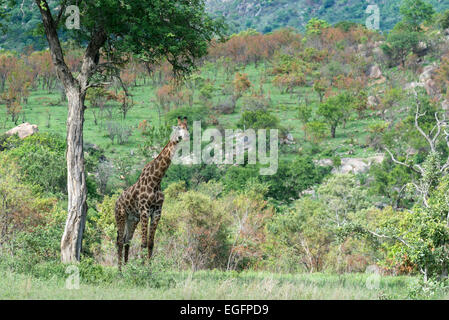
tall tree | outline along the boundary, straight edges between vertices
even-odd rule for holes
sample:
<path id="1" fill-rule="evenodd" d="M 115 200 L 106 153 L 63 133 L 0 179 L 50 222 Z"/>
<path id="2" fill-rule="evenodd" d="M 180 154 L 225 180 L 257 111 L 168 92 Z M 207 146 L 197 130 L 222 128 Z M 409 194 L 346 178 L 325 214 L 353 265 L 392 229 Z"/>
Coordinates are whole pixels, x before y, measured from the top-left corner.
<path id="1" fill-rule="evenodd" d="M 206 15 L 204 0 L 94 0 L 86 1 L 56 0 L 34 0 L 41 15 L 43 27 L 57 74 L 64 87 L 68 102 L 67 134 L 68 206 L 68 215 L 61 243 L 61 260 L 66 263 L 79 260 L 87 210 L 86 200 L 87 196 L 86 177 L 84 166 L 83 138 L 84 102 L 88 88 L 100 86 L 105 79 L 101 76 L 129 55 L 135 55 L 150 63 L 156 63 L 162 58 L 166 58 L 171 64 L 176 75 L 182 75 L 192 70 L 196 59 L 206 54 L 208 44 L 220 29 L 218 24 Z M 76 73 L 72 73 L 65 60 L 58 33 L 63 27 L 65 12 L 69 5 L 78 5 L 80 16 L 80 29 L 69 30 L 85 47 L 80 69 Z M 0 0 L 0 8 L 3 2 L 13 2 L 17 0 Z M 103 58 L 100 63 L 100 53 Z"/>

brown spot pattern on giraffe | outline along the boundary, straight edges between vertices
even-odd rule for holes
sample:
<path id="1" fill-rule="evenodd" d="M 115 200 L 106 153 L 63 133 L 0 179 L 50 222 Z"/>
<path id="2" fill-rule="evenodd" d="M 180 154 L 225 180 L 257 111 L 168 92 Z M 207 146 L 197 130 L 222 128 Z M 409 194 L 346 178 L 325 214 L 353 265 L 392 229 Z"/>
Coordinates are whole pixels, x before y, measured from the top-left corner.
<path id="1" fill-rule="evenodd" d="M 148 258 L 151 257 L 154 244 L 154 237 L 160 217 L 164 198 L 160 185 L 162 179 L 171 162 L 171 158 L 179 141 L 179 139 L 170 140 L 157 157 L 145 166 L 139 178 L 136 183 L 128 188 L 121 194 L 116 203 L 115 211 L 115 215 L 117 227 L 117 238 L 118 260 L 119 269 L 121 269 L 123 248 L 125 249 L 124 262 L 128 262 L 129 243 L 140 220 L 142 224 L 142 249 L 148 247 Z M 178 129 L 187 131 L 187 120 L 185 117 L 183 123 L 178 117 Z M 148 220 L 151 219 L 151 223 L 148 235 Z"/>

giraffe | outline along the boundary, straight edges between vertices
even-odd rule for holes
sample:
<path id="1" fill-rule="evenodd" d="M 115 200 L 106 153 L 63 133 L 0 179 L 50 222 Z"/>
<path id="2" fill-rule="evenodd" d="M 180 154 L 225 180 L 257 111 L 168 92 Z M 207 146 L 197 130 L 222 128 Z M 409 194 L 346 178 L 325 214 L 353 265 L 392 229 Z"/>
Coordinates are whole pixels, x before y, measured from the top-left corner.
<path id="1" fill-rule="evenodd" d="M 151 259 L 154 243 L 154 238 L 157 226 L 161 216 L 161 211 L 164 200 L 164 196 L 160 186 L 161 181 L 171 163 L 171 160 L 176 151 L 177 144 L 183 140 L 189 140 L 189 134 L 187 126 L 187 116 L 182 120 L 178 116 L 178 126 L 173 126 L 173 130 L 169 141 L 157 157 L 145 166 L 137 182 L 124 191 L 119 197 L 116 202 L 115 211 L 115 216 L 117 227 L 117 238 L 118 264 L 119 270 L 121 270 L 123 253 L 123 246 L 125 250 L 124 255 L 124 263 L 127 264 L 130 242 L 138 223 L 141 222 L 142 237 L 141 248 L 141 253 L 143 257 L 144 248 L 148 248 L 148 259 Z M 148 234 L 148 224 L 150 218 L 151 220 Z"/>

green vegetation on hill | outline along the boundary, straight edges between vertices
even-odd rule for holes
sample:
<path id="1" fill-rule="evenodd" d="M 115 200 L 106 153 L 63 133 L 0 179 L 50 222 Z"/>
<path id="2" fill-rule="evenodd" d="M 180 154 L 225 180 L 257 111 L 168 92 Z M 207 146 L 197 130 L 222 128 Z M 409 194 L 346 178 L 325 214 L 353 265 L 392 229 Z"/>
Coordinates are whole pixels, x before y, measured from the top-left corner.
<path id="1" fill-rule="evenodd" d="M 251 28 L 263 33 L 267 33 L 285 27 L 292 27 L 303 31 L 308 21 L 313 18 L 319 18 L 334 24 L 344 21 L 355 23 L 364 24 L 371 13 L 366 12 L 369 3 L 357 0 L 284 0 L 280 1 L 262 0 L 232 0 L 228 1 L 214 0 L 206 1 L 208 10 L 213 17 L 225 17 L 230 33 L 236 33 Z M 0 49 L 23 51 L 28 45 L 37 50 L 43 50 L 47 45 L 40 26 L 40 17 L 34 0 L 19 1 L 16 6 L 5 9 L 10 15 L 10 20 L 4 24 L 8 26 L 7 32 L 0 36 Z M 401 0 L 381 1 L 376 1 L 372 4 L 378 4 L 380 11 L 380 30 L 391 30 L 397 22 L 401 20 L 400 8 Z M 449 2 L 435 0 L 428 1 L 438 13 L 449 9 Z M 61 33 L 62 39 L 66 40 L 71 38 L 71 31 L 63 29 Z M 49 1 L 49 6 L 53 7 L 53 1 Z"/>
<path id="2" fill-rule="evenodd" d="M 250 28 L 266 33 L 287 26 L 295 28 L 300 30 L 304 30 L 306 23 L 312 18 L 318 18 L 323 19 L 333 24 L 343 21 L 348 21 L 365 25 L 366 20 L 372 12 L 366 13 L 368 4 L 377 4 L 380 11 L 380 26 L 381 30 L 389 30 L 393 28 L 395 24 L 401 20 L 400 9 L 401 0 L 383 1 L 374 1 L 370 2 L 355 0 L 281 0 L 277 1 L 265 0 L 232 0 L 228 1 L 214 0 L 207 0 L 208 6 L 210 12 L 218 16 L 225 16 L 230 28 L 234 32 L 238 32 Z M 439 12 L 449 9 L 449 3 L 443 1 L 431 0 L 428 2 Z"/>

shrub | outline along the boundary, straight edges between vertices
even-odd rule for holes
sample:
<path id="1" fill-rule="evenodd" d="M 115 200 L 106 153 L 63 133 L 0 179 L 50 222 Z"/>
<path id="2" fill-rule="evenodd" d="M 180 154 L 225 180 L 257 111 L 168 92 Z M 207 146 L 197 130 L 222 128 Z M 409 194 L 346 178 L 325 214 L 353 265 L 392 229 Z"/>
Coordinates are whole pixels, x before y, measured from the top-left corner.
<path id="1" fill-rule="evenodd" d="M 67 175 L 65 153 L 66 144 L 64 139 L 58 135 L 43 133 L 38 133 L 23 139 L 18 138 L 18 136 L 12 136 L 6 140 L 4 146 L 7 150 L 6 153 L 9 163 L 16 162 L 23 172 L 23 177 L 26 182 L 40 186 L 43 190 L 55 193 L 66 194 Z"/>
<path id="2" fill-rule="evenodd" d="M 185 182 L 188 189 L 194 187 L 203 182 L 207 182 L 213 179 L 218 180 L 221 176 L 221 170 L 216 166 L 212 166 L 204 164 L 194 165 L 189 166 L 172 164 L 167 171 L 165 176 L 161 184 L 162 189 L 164 189 L 170 184 L 174 182 L 183 181 Z"/>
<path id="3" fill-rule="evenodd" d="M 166 125 L 152 126 L 148 125 L 148 127 L 145 133 L 146 138 L 144 142 L 140 147 L 140 151 L 144 157 L 152 156 L 154 151 L 159 151 L 160 146 L 168 142 L 170 135 L 172 131 L 171 126 Z"/>
<path id="4" fill-rule="evenodd" d="M 327 134 L 326 133 L 328 129 L 327 124 L 322 122 L 316 121 L 311 121 L 306 124 L 305 127 L 306 138 L 311 140 L 311 142 L 316 143 L 320 143 L 325 138 Z"/>
<path id="5" fill-rule="evenodd" d="M 249 180 L 246 185 L 245 191 L 239 194 L 231 194 L 221 200 L 225 203 L 226 212 L 230 213 L 231 223 L 230 229 L 231 247 L 230 247 L 226 266 L 227 270 L 244 269 L 253 267 L 261 261 L 265 253 L 264 246 L 266 239 L 266 223 L 274 214 L 274 208 L 263 199 L 264 195 L 268 190 L 268 186 L 253 180 Z"/>
<path id="6" fill-rule="evenodd" d="M 271 102 L 270 99 L 262 95 L 253 95 L 248 97 L 244 97 L 242 102 L 243 108 L 244 110 L 253 111 L 261 110 L 266 111 L 271 106 Z"/>
<path id="7" fill-rule="evenodd" d="M 126 126 L 122 124 L 115 122 L 113 122 L 109 121 L 111 122 L 107 122 L 107 133 L 109 138 L 111 139 L 112 143 L 114 143 L 115 139 L 117 139 L 117 143 L 121 145 L 125 144 L 127 143 L 129 138 L 132 134 L 132 127 L 130 126 Z"/>
<path id="8" fill-rule="evenodd" d="M 260 129 L 274 129 L 279 127 L 279 119 L 275 116 L 266 111 L 262 110 L 258 110 L 254 111 L 244 111 L 237 125 L 237 127 L 242 129 L 246 129 L 250 128 L 255 130 Z"/>
<path id="9" fill-rule="evenodd" d="M 238 191 L 243 191 L 246 185 L 247 181 L 253 178 L 259 179 L 259 169 L 255 166 L 227 166 L 225 173 L 220 180 L 223 184 L 225 191 L 229 191 L 233 190 Z"/>
<path id="10" fill-rule="evenodd" d="M 288 260 L 295 260 L 291 263 L 296 264 L 294 272 L 301 268 L 309 272 L 317 272 L 322 271 L 325 267 L 326 259 L 332 240 L 332 234 L 326 227 L 326 222 L 323 207 L 321 203 L 308 198 L 304 198 L 296 202 L 294 207 L 285 214 L 277 216 L 269 227 L 273 236 L 276 235 L 274 241 L 279 241 L 282 246 L 282 250 L 274 248 L 273 254 L 277 257 L 286 254 L 290 256 Z"/>
<path id="11" fill-rule="evenodd" d="M 226 97 L 225 100 L 219 103 L 215 106 L 214 105 L 213 110 L 221 114 L 230 114 L 234 113 L 236 102 L 233 96 L 228 96 L 230 97 Z"/>
<path id="12" fill-rule="evenodd" d="M 175 198 L 169 198 L 165 201 L 162 219 L 166 231 L 171 230 L 172 236 L 177 238 L 176 245 L 177 250 L 180 250 L 184 264 L 194 270 L 222 267 L 225 265 L 226 257 L 227 240 L 226 227 L 226 215 L 221 205 L 206 195 L 195 191 L 188 191 L 180 194 Z"/>
<path id="13" fill-rule="evenodd" d="M 282 161 L 279 162 L 278 170 L 276 174 L 271 176 L 263 176 L 261 179 L 269 185 L 269 189 L 267 196 L 271 197 L 277 200 L 290 202 L 289 201 L 299 198 L 301 192 L 317 184 L 319 184 L 330 171 L 330 168 L 316 166 L 312 159 L 307 156 L 300 156 L 292 162 Z"/>
<path id="14" fill-rule="evenodd" d="M 442 29 L 444 30 L 449 28 L 449 10 L 444 11 L 446 12 L 441 13 L 440 18 L 439 16 L 438 22 Z"/>
<path id="15" fill-rule="evenodd" d="M 139 286 L 139 287 L 144 286 L 152 288 L 158 288 L 167 289 L 173 287 L 176 283 L 176 278 L 174 273 L 167 272 L 161 265 L 157 264 L 151 264 L 151 268 L 144 266 L 140 263 L 134 261 L 130 261 L 124 268 L 122 274 L 124 284 L 125 283 L 132 287 Z"/>

